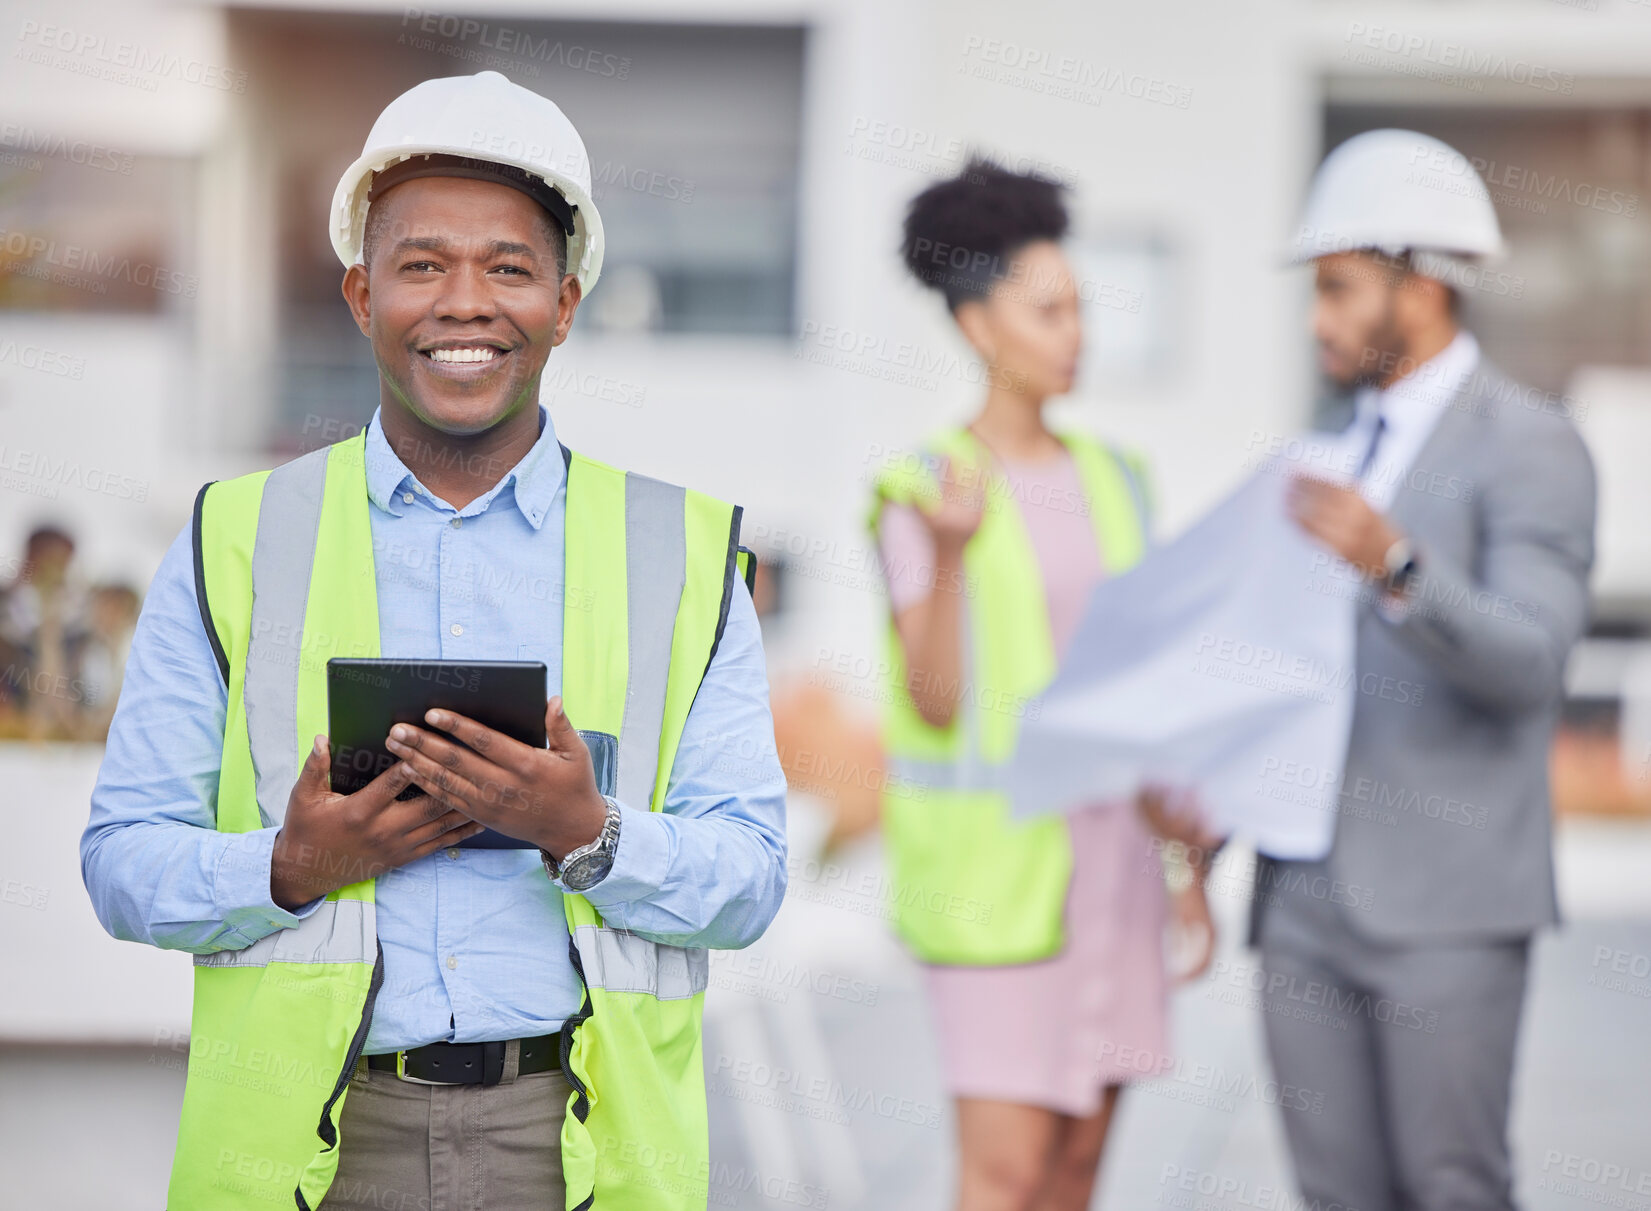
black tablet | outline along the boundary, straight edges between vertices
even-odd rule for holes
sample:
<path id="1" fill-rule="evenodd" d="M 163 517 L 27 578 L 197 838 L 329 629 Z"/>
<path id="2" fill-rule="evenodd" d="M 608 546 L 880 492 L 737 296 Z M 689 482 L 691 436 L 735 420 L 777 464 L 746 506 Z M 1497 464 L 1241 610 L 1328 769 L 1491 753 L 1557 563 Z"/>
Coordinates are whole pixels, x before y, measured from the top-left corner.
<path id="1" fill-rule="evenodd" d="M 333 658 L 327 661 L 332 791 L 346 795 L 361 789 L 399 760 L 384 744 L 393 723 L 410 723 L 430 729 L 424 718 L 426 710 L 443 709 L 462 714 L 532 747 L 546 747 L 547 670 L 543 662 Z M 462 848 L 535 848 L 531 843 L 488 829 L 459 843 Z M 420 791 L 413 785 L 399 796 L 408 799 Z"/>

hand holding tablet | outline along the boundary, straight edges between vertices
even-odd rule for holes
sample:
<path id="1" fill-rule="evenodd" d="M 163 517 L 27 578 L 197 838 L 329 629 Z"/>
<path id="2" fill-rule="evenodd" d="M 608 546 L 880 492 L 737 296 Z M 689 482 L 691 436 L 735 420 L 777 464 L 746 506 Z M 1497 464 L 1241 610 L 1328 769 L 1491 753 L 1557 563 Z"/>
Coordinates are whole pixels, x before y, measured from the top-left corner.
<path id="1" fill-rule="evenodd" d="M 271 860 L 271 895 L 275 903 L 290 910 L 341 887 L 372 878 L 449 847 L 542 849 L 556 859 L 598 837 L 615 780 L 618 742 L 611 734 L 575 731 L 558 698 L 546 700 L 546 667 L 540 662 L 334 659 L 328 661 L 329 737 L 317 737 L 291 794 Z"/>
<path id="2" fill-rule="evenodd" d="M 543 751 L 546 744 L 546 666 L 541 662 L 333 658 L 327 662 L 332 790 L 346 795 L 360 790 L 382 772 L 393 767 L 404 754 L 393 752 L 386 741 L 396 724 L 428 728 L 427 712 L 434 709 L 465 717 L 524 746 Z M 477 848 L 534 848 L 532 843 L 516 835 L 489 829 L 459 844 Z M 402 792 L 404 798 L 414 797 L 424 788 L 415 781 Z"/>
<path id="3" fill-rule="evenodd" d="M 348 794 L 401 761 L 414 771 L 404 796 L 422 791 L 438 803 L 489 826 L 458 844 L 478 848 L 543 848 L 554 855 L 594 838 L 605 811 L 601 796 L 612 792 L 616 760 L 616 738 L 601 732 L 575 732 L 558 699 L 546 700 L 546 668 L 542 662 L 352 659 L 332 659 L 328 665 L 333 790 Z"/>
<path id="4" fill-rule="evenodd" d="M 441 710 L 427 711 L 425 727 L 397 723 L 386 740 L 389 750 L 411 767 L 413 781 L 440 805 L 481 822 L 523 847 L 542 849 L 555 858 L 596 839 L 608 812 L 594 770 L 591 751 L 565 715 L 559 696 L 548 701 L 544 721 L 549 746 L 529 747 L 470 718 Z"/>

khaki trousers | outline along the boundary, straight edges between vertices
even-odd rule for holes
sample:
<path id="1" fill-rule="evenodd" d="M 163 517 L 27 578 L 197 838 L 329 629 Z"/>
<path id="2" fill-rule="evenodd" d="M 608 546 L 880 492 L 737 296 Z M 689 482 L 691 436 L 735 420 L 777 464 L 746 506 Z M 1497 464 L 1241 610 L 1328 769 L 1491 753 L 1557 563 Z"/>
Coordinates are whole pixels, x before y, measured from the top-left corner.
<path id="1" fill-rule="evenodd" d="M 560 1069 L 518 1076 L 513 1046 L 500 1085 L 425 1085 L 401 1080 L 392 1073 L 367 1069 L 364 1056 L 349 1083 L 340 1118 L 341 1152 L 337 1175 L 319 1211 L 565 1211 L 566 1190 L 561 1167 L 560 1135 L 571 1087 Z"/>

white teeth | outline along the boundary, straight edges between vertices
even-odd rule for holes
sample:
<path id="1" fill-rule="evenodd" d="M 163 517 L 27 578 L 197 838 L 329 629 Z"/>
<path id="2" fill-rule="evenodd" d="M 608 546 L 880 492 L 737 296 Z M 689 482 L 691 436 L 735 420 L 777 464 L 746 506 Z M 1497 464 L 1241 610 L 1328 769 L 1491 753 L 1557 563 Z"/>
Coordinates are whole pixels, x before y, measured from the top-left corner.
<path id="1" fill-rule="evenodd" d="M 483 362 L 493 360 L 502 352 L 495 347 L 483 347 L 439 349 L 430 350 L 428 355 L 435 361 L 448 363 Z"/>

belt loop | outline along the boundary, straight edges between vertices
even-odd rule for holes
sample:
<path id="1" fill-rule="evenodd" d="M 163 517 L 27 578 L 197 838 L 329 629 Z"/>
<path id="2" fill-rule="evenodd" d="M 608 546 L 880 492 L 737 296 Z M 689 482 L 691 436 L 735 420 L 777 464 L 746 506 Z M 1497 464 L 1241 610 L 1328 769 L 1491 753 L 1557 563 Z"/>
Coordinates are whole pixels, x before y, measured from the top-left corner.
<path id="1" fill-rule="evenodd" d="M 507 1048 L 505 1041 L 488 1041 L 481 1044 L 483 1067 L 483 1078 L 481 1083 L 485 1086 L 492 1086 L 498 1084 L 502 1076 Z"/>
<path id="2" fill-rule="evenodd" d="M 503 1071 L 500 1078 L 500 1083 L 513 1083 L 517 1078 L 519 1074 L 520 1053 L 521 1043 L 520 1039 L 510 1039 L 505 1044 Z"/>

